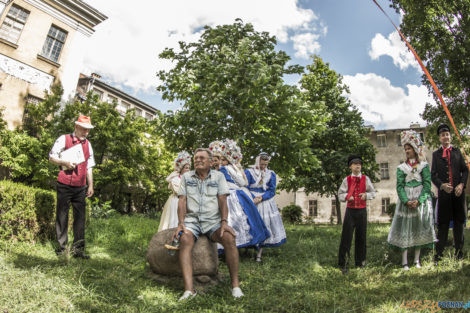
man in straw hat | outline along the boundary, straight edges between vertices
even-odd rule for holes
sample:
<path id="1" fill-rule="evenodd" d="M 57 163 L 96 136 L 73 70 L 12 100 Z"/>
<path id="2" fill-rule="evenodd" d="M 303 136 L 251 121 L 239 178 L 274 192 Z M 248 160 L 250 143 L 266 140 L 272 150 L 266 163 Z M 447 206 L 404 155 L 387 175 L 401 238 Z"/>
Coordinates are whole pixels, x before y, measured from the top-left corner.
<path id="1" fill-rule="evenodd" d="M 74 133 L 60 136 L 54 144 L 49 154 L 49 161 L 52 163 L 61 167 L 57 181 L 57 189 L 56 230 L 58 245 L 56 252 L 59 256 L 64 253 L 68 239 L 67 233 L 68 229 L 68 223 L 69 205 L 72 204 L 74 221 L 73 226 L 74 240 L 72 248 L 72 253 L 73 257 L 85 259 L 91 258 L 85 254 L 85 215 L 86 206 L 85 197 L 90 197 L 94 194 L 93 185 L 93 181 L 92 168 L 95 164 L 92 148 L 90 142 L 86 138 L 93 127 L 89 117 L 81 115 L 75 123 Z M 71 159 L 69 154 L 63 152 L 73 147 L 78 151 L 74 154 L 77 157 Z M 74 146 L 81 145 L 81 149 Z"/>

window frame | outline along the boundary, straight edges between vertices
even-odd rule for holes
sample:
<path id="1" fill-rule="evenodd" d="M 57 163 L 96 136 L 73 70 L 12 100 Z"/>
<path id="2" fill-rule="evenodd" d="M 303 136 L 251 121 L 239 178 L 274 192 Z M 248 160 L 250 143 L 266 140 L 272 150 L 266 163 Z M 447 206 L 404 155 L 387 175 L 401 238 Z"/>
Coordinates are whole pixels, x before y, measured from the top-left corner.
<path id="1" fill-rule="evenodd" d="M 336 211 L 337 209 L 336 205 L 337 207 L 336 199 L 331 199 L 331 216 L 336 217 L 337 215 Z"/>
<path id="2" fill-rule="evenodd" d="M 389 164 L 388 162 L 383 162 L 385 163 L 380 163 L 379 166 L 381 178 L 381 180 L 386 180 L 390 179 L 390 175 Z M 385 174 L 385 169 L 387 175 L 383 175 Z M 382 166 L 385 165 L 387 166 Z"/>
<path id="3" fill-rule="evenodd" d="M 388 214 L 387 211 L 391 203 L 390 202 L 390 197 L 384 197 L 386 198 L 382 198 L 381 201 L 382 215 L 386 215 Z"/>
<path id="4" fill-rule="evenodd" d="M 377 146 L 380 147 L 387 147 L 387 141 L 386 134 L 377 134 Z M 383 142 L 381 139 L 379 142 L 379 138 L 383 138 Z"/>
<path id="5" fill-rule="evenodd" d="M 23 31 L 29 16 L 31 12 L 15 3 L 10 6 L 10 7 L 0 27 L 0 39 L 12 44 L 16 47 Z M 9 40 L 13 38 L 10 36 L 16 25 L 20 24 L 22 26 L 15 41 Z M 18 9 L 18 13 L 24 12 L 26 15 L 24 21 L 19 18 L 20 14 L 14 15 L 10 14 L 13 8 Z M 6 29 L 7 26 L 4 27 L 5 23 L 7 19 L 10 21 L 11 25 Z M 5 32 L 9 36 L 2 36 L 2 30 L 5 30 Z"/>
<path id="6" fill-rule="evenodd" d="M 65 43 L 67 39 L 68 35 L 67 31 L 54 24 L 53 23 L 50 27 L 45 40 L 43 46 L 39 55 L 44 58 L 53 62 L 58 63 L 61 56 L 61 54 L 64 49 Z M 61 44 L 60 49 L 58 49 L 58 53 L 54 53 L 54 55 L 58 55 L 56 59 L 54 59 L 53 54 L 54 50 L 57 50 L 56 47 L 56 42 L 59 42 Z M 54 36 L 51 35 L 51 31 L 52 29 L 56 29 L 58 31 L 56 35 Z M 62 32 L 64 35 L 63 40 L 59 38 L 59 32 Z M 52 42 L 50 45 L 48 44 L 50 37 Z M 46 54 L 45 52 L 46 46 L 48 50 Z"/>
<path id="7" fill-rule="evenodd" d="M 316 217 L 318 216 L 318 200 L 309 200 L 309 205 L 308 210 L 309 208 L 309 216 Z"/>

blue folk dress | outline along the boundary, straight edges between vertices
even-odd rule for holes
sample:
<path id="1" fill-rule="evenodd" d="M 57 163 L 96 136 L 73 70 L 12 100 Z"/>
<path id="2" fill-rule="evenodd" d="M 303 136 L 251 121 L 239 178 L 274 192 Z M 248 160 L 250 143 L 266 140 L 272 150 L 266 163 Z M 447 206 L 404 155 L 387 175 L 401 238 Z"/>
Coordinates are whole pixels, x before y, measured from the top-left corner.
<path id="1" fill-rule="evenodd" d="M 236 234 L 236 245 L 238 248 L 257 245 L 267 239 L 270 235 L 253 201 L 250 193 L 246 187 L 245 187 L 247 183 L 239 171 L 233 165 L 229 164 L 229 165 L 220 167 L 219 171 L 224 174 L 229 187 L 230 193 L 227 198 L 228 212 L 228 225 L 232 227 Z M 219 252 L 224 248 L 219 244 L 218 246 Z"/>
<path id="2" fill-rule="evenodd" d="M 262 197 L 262 201 L 256 205 L 259 213 L 261 216 L 271 236 L 260 244 L 261 247 L 276 247 L 286 242 L 286 233 L 278 207 L 274 199 L 276 188 L 276 174 L 267 168 L 264 172 L 251 168 L 244 171 L 248 181 L 248 187 L 253 197 Z"/>

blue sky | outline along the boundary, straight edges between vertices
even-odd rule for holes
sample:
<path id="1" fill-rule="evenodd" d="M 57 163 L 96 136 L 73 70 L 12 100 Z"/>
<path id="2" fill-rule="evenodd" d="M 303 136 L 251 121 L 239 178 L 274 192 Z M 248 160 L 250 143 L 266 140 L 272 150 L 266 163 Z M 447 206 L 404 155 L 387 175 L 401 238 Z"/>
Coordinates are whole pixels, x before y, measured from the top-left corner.
<path id="1" fill-rule="evenodd" d="M 113 7 L 105 0 L 88 0 L 87 2 L 110 17 L 103 24 L 98 26 L 95 34 L 90 38 L 92 50 L 86 52 L 84 73 L 98 72 L 109 83 L 163 111 L 178 109 L 179 105 L 163 101 L 155 88 L 159 82 L 155 76 L 158 70 L 171 68 L 171 64 L 158 58 L 158 54 L 164 47 L 176 47 L 178 40 L 193 41 L 199 39 L 201 27 L 207 24 L 212 26 L 225 23 L 231 23 L 238 17 L 254 24 L 258 31 L 268 31 L 278 38 L 278 48 L 287 52 L 292 57 L 292 63 L 308 65 L 312 54 L 317 54 L 337 72 L 344 76 L 344 82 L 349 86 L 351 93 L 349 97 L 362 113 L 366 123 L 379 128 L 407 128 L 411 122 L 423 122 L 419 116 L 428 100 L 433 102 L 425 87 L 421 85 L 421 72 L 411 54 L 400 40 L 393 26 L 371 0 L 241 0 L 237 1 L 215 0 L 182 0 L 177 2 L 134 0 L 132 7 L 124 0 L 113 1 Z M 378 1 L 398 25 L 401 16 L 390 8 L 387 0 Z M 288 83 L 295 83 L 300 77 L 286 77 Z"/>

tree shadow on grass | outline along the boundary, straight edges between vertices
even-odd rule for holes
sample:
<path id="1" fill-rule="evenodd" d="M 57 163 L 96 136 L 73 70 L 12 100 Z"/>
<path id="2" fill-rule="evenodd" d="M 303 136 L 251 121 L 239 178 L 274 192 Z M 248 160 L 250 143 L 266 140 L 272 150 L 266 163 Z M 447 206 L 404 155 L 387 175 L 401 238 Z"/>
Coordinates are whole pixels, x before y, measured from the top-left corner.
<path id="1" fill-rule="evenodd" d="M 139 299 L 143 290 L 154 287 L 158 287 L 158 284 L 151 280 L 147 272 L 143 271 L 141 266 L 125 262 L 125 260 L 115 260 L 107 258 L 93 258 L 89 260 L 73 259 L 67 259 L 65 256 L 57 259 L 52 259 L 35 256 L 23 253 L 10 256 L 15 267 L 22 269 L 39 271 L 48 276 L 60 277 L 70 289 L 74 289 L 79 292 L 74 292 L 70 299 L 78 310 L 84 312 L 93 312 L 118 311 L 118 309 L 113 310 L 112 308 L 118 308 L 123 305 L 132 305 L 136 308 L 146 305 L 143 301 Z M 169 283 L 164 287 L 170 291 L 176 292 L 179 289 L 173 284 Z"/>

